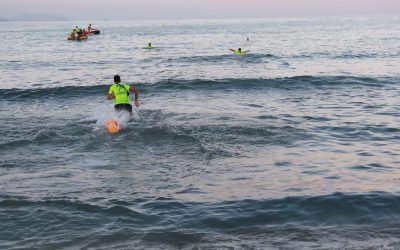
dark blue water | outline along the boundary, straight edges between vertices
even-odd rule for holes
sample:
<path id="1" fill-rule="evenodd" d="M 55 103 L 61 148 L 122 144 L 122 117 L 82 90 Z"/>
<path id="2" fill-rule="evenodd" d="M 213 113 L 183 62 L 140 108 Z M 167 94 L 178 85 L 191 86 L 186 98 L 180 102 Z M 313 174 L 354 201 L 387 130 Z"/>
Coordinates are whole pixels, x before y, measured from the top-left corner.
<path id="1" fill-rule="evenodd" d="M 400 33 L 398 17 L 350 18 L 194 21 L 176 22 L 107 22 L 97 24 L 103 33 L 84 42 L 71 42 L 65 40 L 72 23 L 20 23 L 0 24 L 1 41 L 0 56 L 0 249 L 274 249 L 400 249 L 400 99 Z M 138 84 L 141 106 L 135 110 L 133 119 L 125 124 L 121 132 L 115 135 L 108 134 L 99 120 L 112 110 L 112 104 L 104 99 L 115 73 L 120 73 L 124 81 Z M 231 56 L 228 47 L 250 49 L 248 56 Z M 158 48 L 154 50 L 141 50 L 149 40 Z"/>

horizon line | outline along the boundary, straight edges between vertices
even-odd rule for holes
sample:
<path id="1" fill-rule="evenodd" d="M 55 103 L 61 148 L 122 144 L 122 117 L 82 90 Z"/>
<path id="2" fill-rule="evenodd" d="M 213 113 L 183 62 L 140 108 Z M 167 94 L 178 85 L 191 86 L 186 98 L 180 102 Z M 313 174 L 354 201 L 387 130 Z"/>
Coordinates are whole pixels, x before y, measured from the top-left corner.
<path id="1" fill-rule="evenodd" d="M 200 17 L 188 18 L 184 17 L 168 18 L 162 18 L 158 19 L 152 18 L 142 18 L 120 19 L 103 19 L 105 18 L 97 19 L 90 19 L 91 22 L 99 21 L 100 22 L 119 21 L 123 22 L 128 21 L 149 21 L 153 22 L 162 21 L 174 21 L 197 20 L 201 21 L 210 20 L 246 20 L 269 19 L 273 19 L 296 18 L 324 18 L 347 17 L 360 17 L 358 18 L 367 17 L 400 17 L 400 14 L 390 13 L 384 14 L 380 13 L 362 14 L 351 14 L 346 13 L 346 14 L 319 15 L 291 15 L 255 17 Z M 85 21 L 86 23 L 89 19 L 84 20 L 82 19 L 71 19 L 67 17 L 59 15 L 59 16 L 68 20 L 11 20 L 17 17 L 4 17 L 0 16 L 0 19 L 4 19 L 0 23 L 3 22 L 80 22 Z M 41 15 L 45 16 L 46 14 L 33 14 L 39 17 Z"/>

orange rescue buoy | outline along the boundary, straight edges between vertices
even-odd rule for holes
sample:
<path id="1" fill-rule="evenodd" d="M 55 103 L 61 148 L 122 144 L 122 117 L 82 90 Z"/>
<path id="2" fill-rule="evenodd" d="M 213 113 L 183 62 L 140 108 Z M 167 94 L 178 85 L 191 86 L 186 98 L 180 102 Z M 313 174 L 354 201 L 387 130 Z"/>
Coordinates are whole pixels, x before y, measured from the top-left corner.
<path id="1" fill-rule="evenodd" d="M 118 132 L 119 132 L 120 128 L 119 124 L 116 120 L 112 119 L 108 120 L 105 123 L 107 129 L 110 134 L 114 134 Z"/>

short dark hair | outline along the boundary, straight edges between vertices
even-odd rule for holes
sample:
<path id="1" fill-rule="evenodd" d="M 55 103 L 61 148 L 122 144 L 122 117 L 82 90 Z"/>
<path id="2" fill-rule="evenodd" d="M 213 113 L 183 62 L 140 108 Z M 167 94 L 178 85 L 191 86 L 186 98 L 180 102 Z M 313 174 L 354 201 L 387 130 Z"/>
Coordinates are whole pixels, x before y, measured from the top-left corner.
<path id="1" fill-rule="evenodd" d="M 121 80 L 119 75 L 115 75 L 114 78 L 114 82 L 120 82 Z"/>

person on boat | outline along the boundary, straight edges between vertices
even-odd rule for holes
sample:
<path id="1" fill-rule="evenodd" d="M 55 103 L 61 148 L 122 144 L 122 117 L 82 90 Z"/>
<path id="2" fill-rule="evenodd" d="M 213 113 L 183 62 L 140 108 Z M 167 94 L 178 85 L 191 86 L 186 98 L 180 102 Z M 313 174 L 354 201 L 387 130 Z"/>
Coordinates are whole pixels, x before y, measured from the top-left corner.
<path id="1" fill-rule="evenodd" d="M 132 113 L 132 107 L 130 97 L 130 93 L 134 93 L 135 95 L 134 105 L 139 108 L 139 103 L 138 99 L 139 95 L 138 89 L 134 85 L 130 85 L 121 83 L 121 79 L 119 75 L 115 75 L 114 78 L 114 83 L 110 88 L 108 93 L 106 96 L 107 100 L 111 100 L 114 99 L 114 107 L 116 111 L 126 111 L 130 113 Z"/>
<path id="2" fill-rule="evenodd" d="M 239 48 L 236 50 L 230 48 L 229 50 L 233 51 L 235 54 L 236 55 L 245 55 L 248 51 L 249 53 L 249 50 L 245 51 L 244 51 L 240 48 Z"/>
<path id="3" fill-rule="evenodd" d="M 81 37 L 86 38 L 87 38 L 87 33 L 85 29 L 82 29 Z"/>
<path id="4" fill-rule="evenodd" d="M 77 35 L 79 38 L 82 34 L 82 29 L 77 26 L 76 26 L 75 30 L 74 28 L 76 35 L 77 33 Z"/>
<path id="5" fill-rule="evenodd" d="M 92 24 L 89 24 L 87 29 L 89 33 L 90 31 L 91 33 L 92 28 L 92 26 L 91 28 Z"/>
<path id="6" fill-rule="evenodd" d="M 78 40 L 82 40 L 87 39 L 87 36 L 85 31 L 83 28 L 79 34 L 78 32 L 77 39 Z"/>
<path id="7" fill-rule="evenodd" d="M 71 40 L 75 40 L 76 38 L 76 33 L 74 28 L 71 33 L 72 34 L 70 34 L 68 39 Z"/>

